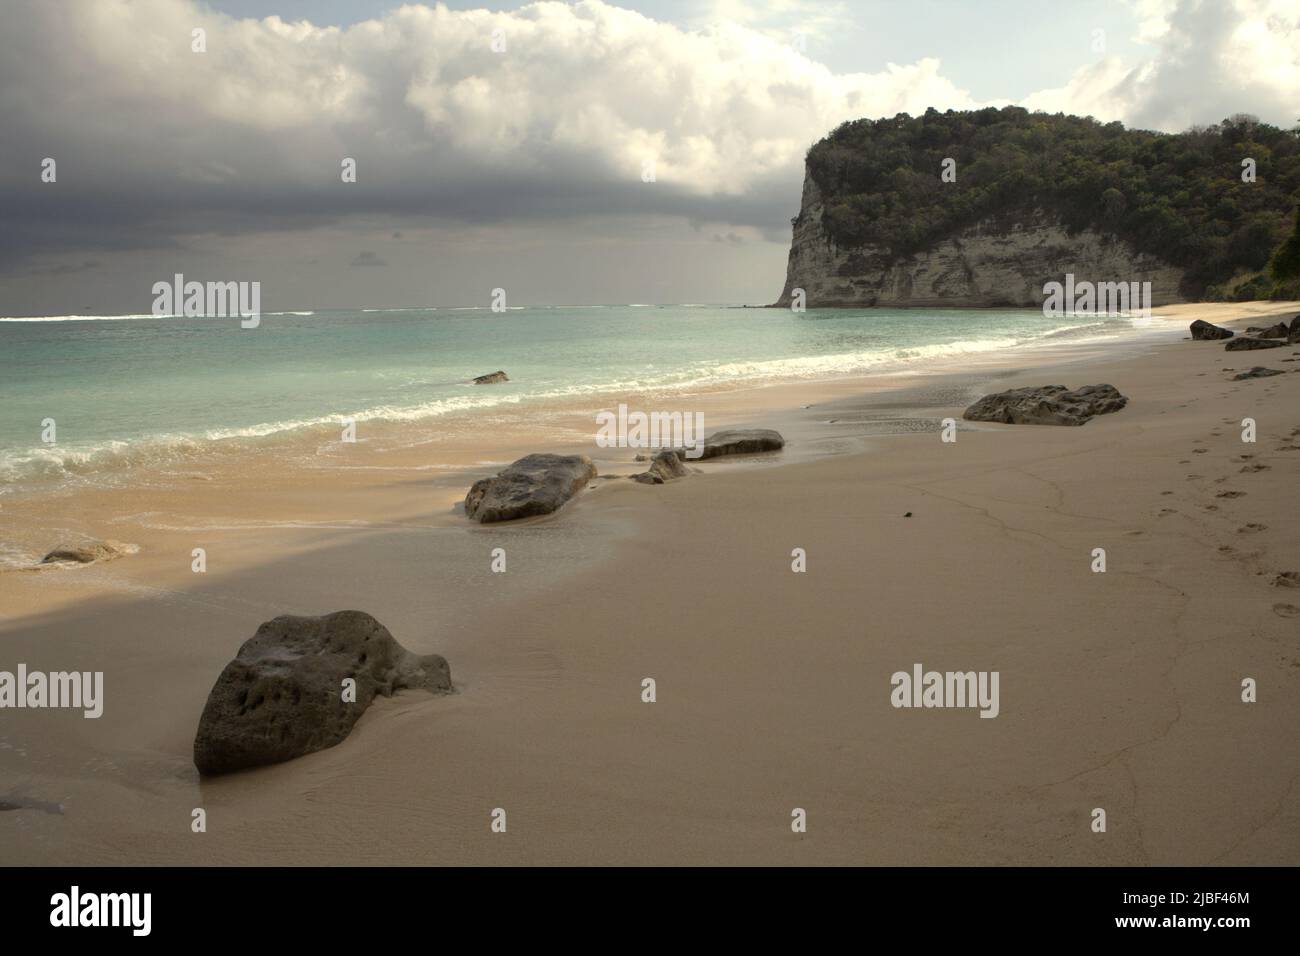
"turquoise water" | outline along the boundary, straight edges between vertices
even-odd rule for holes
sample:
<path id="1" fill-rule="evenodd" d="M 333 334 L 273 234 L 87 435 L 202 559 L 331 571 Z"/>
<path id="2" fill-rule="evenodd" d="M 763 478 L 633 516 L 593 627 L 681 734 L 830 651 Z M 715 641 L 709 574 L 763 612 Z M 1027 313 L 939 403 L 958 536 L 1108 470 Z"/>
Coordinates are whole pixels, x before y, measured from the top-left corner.
<path id="1" fill-rule="evenodd" d="M 410 421 L 550 400 L 581 398 L 632 392 L 677 391 L 858 374 L 916 366 L 931 359 L 1006 349 L 1058 336 L 1105 334 L 1131 328 L 1129 319 L 1097 317 L 1045 318 L 1037 311 L 812 310 L 798 315 L 787 310 L 704 306 L 522 307 L 498 314 L 487 309 L 383 310 L 266 314 L 256 329 L 242 329 L 237 319 L 144 317 L 0 319 L 0 482 L 86 471 L 129 457 L 199 444 L 251 438 L 336 423 L 340 419 Z M 512 380 L 504 385 L 472 386 L 468 378 L 504 368 Z M 41 442 L 42 420 L 55 419 L 57 444 Z"/>

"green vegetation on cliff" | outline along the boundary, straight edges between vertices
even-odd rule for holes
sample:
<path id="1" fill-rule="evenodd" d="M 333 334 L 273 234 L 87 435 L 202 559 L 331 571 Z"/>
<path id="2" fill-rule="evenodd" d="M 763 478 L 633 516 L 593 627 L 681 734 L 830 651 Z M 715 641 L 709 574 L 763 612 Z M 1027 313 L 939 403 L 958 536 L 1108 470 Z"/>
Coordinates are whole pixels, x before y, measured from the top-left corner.
<path id="1" fill-rule="evenodd" d="M 1036 208 L 1056 216 L 1071 233 L 1087 228 L 1114 235 L 1185 270 L 1183 294 L 1190 298 L 1233 297 L 1238 285 L 1274 292 L 1266 272 L 1271 258 L 1287 235 L 1300 198 L 1300 130 L 1285 131 L 1240 114 L 1213 126 L 1174 135 L 1126 129 L 1121 124 L 1011 107 L 964 112 L 929 110 L 922 116 L 848 122 L 810 149 L 807 168 L 824 199 L 823 228 L 839 247 L 879 246 L 898 258 L 920 251 L 984 219 L 1020 219 Z M 956 160 L 956 182 L 940 181 L 944 159 Z M 1255 160 L 1255 182 L 1242 181 L 1243 161 Z"/>

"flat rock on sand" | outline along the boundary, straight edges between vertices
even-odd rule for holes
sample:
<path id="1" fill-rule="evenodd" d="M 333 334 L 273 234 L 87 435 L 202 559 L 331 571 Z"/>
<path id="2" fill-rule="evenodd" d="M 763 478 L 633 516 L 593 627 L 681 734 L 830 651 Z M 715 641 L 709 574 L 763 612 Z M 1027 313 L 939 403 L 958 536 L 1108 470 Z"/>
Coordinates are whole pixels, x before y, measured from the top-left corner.
<path id="1" fill-rule="evenodd" d="M 707 437 L 703 442 L 702 453 L 694 458 L 683 450 L 678 450 L 679 455 L 689 460 L 705 459 L 728 455 L 756 453 L 781 450 L 786 442 L 779 432 L 771 429 L 734 429 L 721 431 Z"/>
<path id="2" fill-rule="evenodd" d="M 549 454 L 532 454 L 516 461 L 493 477 L 478 480 L 471 488 L 464 499 L 467 516 L 484 523 L 496 522 L 553 513 L 597 475 L 596 467 L 590 459 L 583 455 L 564 456 Z"/>
<path id="3" fill-rule="evenodd" d="M 281 616 L 262 624 L 218 677 L 202 712 L 194 743 L 194 763 L 202 774 L 217 774 L 281 762 L 335 745 L 343 741 L 376 695 L 390 696 L 399 689 L 412 688 L 444 693 L 451 689 L 449 665 L 439 654 L 420 656 L 406 651 L 376 619 L 361 611 L 345 610 L 318 617 Z M 355 701 L 344 700 L 344 678 L 355 679 Z"/>
<path id="4" fill-rule="evenodd" d="M 1083 425 L 1094 416 L 1119 411 L 1129 400 L 1109 384 L 1083 386 L 1073 391 L 1064 386 L 1056 385 L 1027 387 L 986 395 L 965 410 L 962 417 L 967 420 L 999 422 L 1009 424 L 1068 425 L 1074 426 Z"/>
<path id="5" fill-rule="evenodd" d="M 1225 351 L 1238 351 L 1284 347 L 1288 344 L 1285 340 L 1244 337 L 1237 337 L 1225 344 Z"/>
<path id="6" fill-rule="evenodd" d="M 1266 377 L 1285 374 L 1284 370 L 1278 370 L 1261 367 L 1256 366 L 1247 371 L 1241 372 L 1233 376 L 1233 380 L 1236 381 Z"/>
<path id="7" fill-rule="evenodd" d="M 137 546 L 113 540 L 106 540 L 62 545 L 47 553 L 40 564 L 70 563 L 83 564 L 111 560 L 126 555 L 133 554 L 138 550 Z"/>

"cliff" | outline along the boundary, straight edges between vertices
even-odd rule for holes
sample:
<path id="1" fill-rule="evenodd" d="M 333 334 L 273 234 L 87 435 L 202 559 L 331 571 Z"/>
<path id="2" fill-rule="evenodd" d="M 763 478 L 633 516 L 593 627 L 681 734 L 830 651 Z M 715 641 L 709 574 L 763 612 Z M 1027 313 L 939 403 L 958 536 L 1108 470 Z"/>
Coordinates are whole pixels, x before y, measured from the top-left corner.
<path id="1" fill-rule="evenodd" d="M 1174 134 L 1125 129 L 1122 124 L 1010 107 L 846 122 L 809 150 L 800 213 L 794 220 L 785 286 L 776 306 L 789 306 L 795 288 L 804 289 L 806 306 L 1027 307 L 1042 305 L 1044 285 L 1073 273 L 1077 282 L 1151 282 L 1153 305 L 1258 292 L 1262 271 L 1283 239 L 1300 197 L 1300 130 L 1284 131 L 1241 113 L 1216 125 Z"/>
<path id="2" fill-rule="evenodd" d="M 857 306 L 978 308 L 983 307 L 1037 307 L 1043 305 L 1043 286 L 1072 272 L 1079 280 L 1152 282 L 1152 306 L 1185 301 L 1179 291 L 1185 270 L 1135 249 L 1126 241 L 1088 228 L 1071 235 L 1059 220 L 1038 208 L 1019 216 L 989 217 L 918 253 L 897 257 L 878 244 L 844 249 L 824 229 L 822 197 L 811 175 L 805 179 L 800 214 L 795 221 L 785 284 L 776 306 L 789 307 L 793 288 L 803 288 L 807 307 Z"/>

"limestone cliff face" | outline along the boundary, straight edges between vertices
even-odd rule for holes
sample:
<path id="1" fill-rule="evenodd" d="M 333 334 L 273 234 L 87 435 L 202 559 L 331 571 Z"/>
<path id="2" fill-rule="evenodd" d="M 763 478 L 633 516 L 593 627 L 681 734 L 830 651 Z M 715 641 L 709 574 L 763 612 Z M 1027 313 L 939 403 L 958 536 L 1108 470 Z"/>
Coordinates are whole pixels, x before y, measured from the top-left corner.
<path id="1" fill-rule="evenodd" d="M 918 307 L 1040 307 L 1044 301 L 1043 286 L 1072 272 L 1079 282 L 1151 282 L 1153 306 L 1184 301 L 1178 290 L 1183 271 L 1149 254 L 1136 252 L 1127 242 L 1090 230 L 1069 235 L 1059 223 L 1041 211 L 981 222 L 918 254 L 894 259 L 884 250 L 869 246 L 851 249 L 837 248 L 822 227 L 823 201 L 812 176 L 806 176 L 800 214 L 794 226 L 785 286 L 775 306 L 789 307 L 794 288 L 803 288 L 807 307 L 847 306 Z"/>

